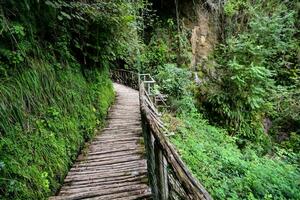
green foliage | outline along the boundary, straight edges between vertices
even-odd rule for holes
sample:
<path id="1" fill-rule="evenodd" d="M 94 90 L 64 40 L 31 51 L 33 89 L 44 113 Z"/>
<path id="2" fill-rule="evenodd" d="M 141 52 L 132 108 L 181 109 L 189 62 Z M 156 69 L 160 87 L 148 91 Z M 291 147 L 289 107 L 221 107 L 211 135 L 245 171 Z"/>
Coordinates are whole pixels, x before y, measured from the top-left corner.
<path id="1" fill-rule="evenodd" d="M 159 68 L 159 73 L 155 76 L 155 80 L 159 82 L 158 89 L 162 94 L 168 94 L 168 105 L 170 105 L 170 109 L 177 113 L 187 112 L 185 113 L 194 112 L 196 109 L 194 99 L 195 99 L 192 93 L 193 83 L 192 84 L 191 73 L 187 69 L 183 68 L 179 68 L 174 65 L 176 64 L 165 64 L 164 66 Z"/>
<path id="2" fill-rule="evenodd" d="M 243 31 L 238 35 L 232 35 L 228 37 L 224 45 L 220 45 L 215 54 L 215 59 L 217 62 L 216 71 L 200 88 L 202 102 L 210 116 L 211 120 L 227 127 L 231 134 L 238 134 L 243 138 L 247 138 L 253 141 L 265 136 L 263 128 L 263 121 L 266 117 L 275 116 L 282 116 L 286 114 L 280 113 L 276 113 L 276 106 L 281 97 L 275 94 L 281 92 L 280 88 L 285 87 L 289 94 L 296 92 L 296 86 L 300 76 L 298 55 L 299 53 L 299 41 L 296 36 L 298 32 L 296 27 L 296 10 L 291 10 L 288 5 L 275 0 L 266 2 L 264 1 L 259 1 L 252 5 L 247 1 L 228 1 L 225 6 L 230 15 L 241 7 L 244 13 L 247 13 L 247 22 Z M 288 120 L 292 116 L 286 116 L 281 122 Z M 285 99 L 284 101 L 295 101 Z M 283 108 L 278 112 L 283 112 Z M 278 96 L 278 99 L 272 98 Z"/>
<path id="3" fill-rule="evenodd" d="M 156 20 L 152 28 L 153 30 L 149 36 L 149 43 L 145 44 L 142 50 L 140 58 L 141 64 L 141 71 L 147 72 L 151 72 L 151 74 L 158 74 L 166 66 L 172 65 L 176 65 L 183 68 L 188 66 L 190 62 L 190 46 L 189 42 L 187 38 L 187 33 L 183 31 L 178 34 L 176 26 L 172 19 L 163 19 L 161 20 Z"/>
<path id="4" fill-rule="evenodd" d="M 214 106 L 211 107 L 213 113 L 216 113 L 221 122 L 233 128 L 233 134 L 237 134 L 255 139 L 258 135 L 262 134 L 262 123 L 261 125 L 263 114 L 272 108 L 268 101 L 273 90 L 273 80 L 270 78 L 272 74 L 269 70 L 259 64 L 247 63 L 239 58 L 245 59 L 241 54 L 237 54 L 241 57 L 234 57 L 233 60 L 229 60 L 226 64 L 226 68 L 219 66 L 221 69 L 217 68 L 221 74 L 221 78 L 215 82 L 219 85 L 213 87 L 215 83 L 207 87 L 211 88 L 207 92 L 208 97 L 207 101 Z M 229 52 L 237 50 L 236 43 L 230 43 L 225 51 Z M 251 45 L 244 48 L 251 51 Z M 247 127 L 250 123 L 253 128 L 251 131 L 251 127 Z"/>
<path id="5" fill-rule="evenodd" d="M 8 0 L 1 3 L 0 12 L 0 134 L 0 199 L 44 199 L 56 192 L 68 170 L 85 141 L 93 137 L 95 129 L 102 126 L 108 109 L 114 96 L 108 74 L 109 67 L 117 61 L 122 60 L 129 65 L 136 62 L 135 56 L 139 45 L 137 31 L 138 11 L 144 7 L 142 1 L 130 2 L 124 0 L 102 1 L 72 1 L 52 0 L 42 1 L 20 0 Z"/>
<path id="6" fill-rule="evenodd" d="M 0 142 L 0 159 L 1 163 L 0 176 L 0 197 L 3 199 L 43 199 L 54 193 L 57 189 L 65 176 L 72 162 L 77 156 L 79 150 L 86 140 L 90 139 L 94 134 L 96 128 L 102 125 L 108 108 L 113 98 L 112 85 L 108 78 L 108 74 L 107 70 L 97 71 L 92 72 L 96 78 L 86 81 L 79 71 L 66 66 L 61 70 L 56 71 L 47 63 L 36 61 L 31 63 L 31 68 L 21 74 L 16 75 L 7 83 L 1 85 L 0 94 L 1 92 L 0 123 L 0 132 L 2 138 Z"/>
<path id="7" fill-rule="evenodd" d="M 226 0 L 224 7 L 224 11 L 226 15 L 231 17 L 236 14 L 237 14 L 238 11 L 245 8 L 246 6 L 247 8 L 247 1 L 241 0 L 228 0 L 227 2 Z"/>
<path id="8" fill-rule="evenodd" d="M 198 87 L 191 82 L 191 74 L 185 69 L 174 66 L 178 61 L 178 48 L 173 48 L 177 35 L 176 30 L 168 29 L 166 25 L 159 24 L 154 30 L 142 59 L 146 71 L 155 74 L 155 78 L 159 83 L 159 89 L 164 93 L 169 94 L 170 112 L 178 117 L 173 117 L 169 114 L 165 114 L 165 121 L 169 130 L 176 134 L 170 138 L 177 148 L 182 157 L 193 173 L 215 199 L 299 199 L 300 190 L 299 151 L 299 112 L 299 76 L 299 36 L 297 14 L 297 6 L 293 6 L 296 1 L 283 2 L 275 0 L 269 1 L 252 1 L 230 0 L 225 3 L 224 9 L 228 24 L 227 37 L 225 44 L 219 45 L 213 56 L 214 61 L 208 61 L 203 68 Z M 199 109 L 203 112 L 203 117 L 196 108 L 192 91 L 194 86 L 198 88 Z M 208 118 L 215 126 L 209 125 L 204 116 Z M 170 20 L 170 28 L 174 25 Z M 274 142 L 273 137 L 279 144 Z"/>
<path id="9" fill-rule="evenodd" d="M 251 148 L 240 150 L 236 143 L 235 138 L 230 136 L 223 130 L 209 125 L 198 113 L 185 113 L 176 119 L 168 118 L 167 121 L 169 125 L 169 129 L 175 128 L 176 135 L 172 136 L 171 141 L 175 144 L 184 160 L 187 164 L 193 173 L 206 188 L 214 199 L 299 199 L 300 178 L 300 174 L 296 164 L 298 159 L 295 154 L 281 150 L 281 152 L 271 157 L 267 156 L 261 157 L 256 151 Z"/>
<path id="10" fill-rule="evenodd" d="M 190 45 L 185 31 L 178 33 L 176 24 L 175 24 L 173 19 L 168 18 L 154 21 L 153 30 L 150 35 L 149 43 L 144 45 L 141 56 L 141 67 L 139 70 L 143 72 L 148 72 L 153 75 L 158 84 L 157 90 L 164 94 L 168 95 L 168 103 L 171 107 L 171 109 L 178 112 L 187 111 L 195 109 L 193 98 L 191 90 L 193 86 L 191 79 L 191 73 L 187 68 L 190 62 Z"/>
<path id="11" fill-rule="evenodd" d="M 88 3 L 77 1 L 70 1 L 70 2 L 58 0 L 36 1 L 20 0 L 22 1 L 8 0 L 2 7 L 0 15 L 1 25 L 0 37 L 2 42 L 0 48 L 1 72 L 0 76 L 13 74 L 16 67 L 20 68 L 24 62 L 26 57 L 34 55 L 42 56 L 39 48 L 41 46 L 38 41 L 42 41 L 44 46 L 54 51 L 55 57 L 62 62 L 68 60 L 75 58 L 83 65 L 91 67 L 107 65 L 108 62 L 112 62 L 118 59 L 122 59 L 129 64 L 133 64 L 138 46 L 136 21 L 137 17 L 136 12 L 143 7 L 143 3 L 139 1 L 133 4 L 124 0 L 104 1 L 91 1 Z"/>
<path id="12" fill-rule="evenodd" d="M 271 116 L 273 120 L 272 126 L 270 132 L 276 142 L 280 143 L 284 147 L 292 150 L 295 152 L 299 152 L 300 148 L 300 128 L 299 130 L 300 124 L 300 104 L 299 106 L 300 98 L 300 85 L 296 85 L 288 88 L 286 87 L 282 87 L 278 86 L 277 92 L 273 97 L 275 104 L 276 108 Z"/>
<path id="13" fill-rule="evenodd" d="M 141 55 L 141 63 L 142 71 L 150 71 L 155 73 L 159 72 L 158 71 L 157 67 L 161 66 L 168 62 L 171 58 L 169 53 L 170 51 L 165 41 L 161 39 L 162 40 L 154 40 L 147 46 L 146 47 L 144 51 L 146 52 Z"/>
<path id="14" fill-rule="evenodd" d="M 159 67 L 159 71 L 155 78 L 158 80 L 161 86 L 160 89 L 161 89 L 163 93 L 170 95 L 179 99 L 183 96 L 187 95 L 188 93 L 188 89 L 191 84 L 190 77 L 191 75 L 189 71 L 188 73 L 188 70 L 182 68 L 178 68 L 173 64 L 167 64 L 160 68 Z"/>

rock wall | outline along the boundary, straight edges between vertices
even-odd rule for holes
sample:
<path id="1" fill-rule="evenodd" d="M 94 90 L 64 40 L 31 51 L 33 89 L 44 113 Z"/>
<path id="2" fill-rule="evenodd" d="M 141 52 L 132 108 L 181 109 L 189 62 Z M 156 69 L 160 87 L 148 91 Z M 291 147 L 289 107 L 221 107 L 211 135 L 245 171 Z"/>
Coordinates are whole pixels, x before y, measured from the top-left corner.
<path id="1" fill-rule="evenodd" d="M 206 4 L 202 2 L 187 1 L 180 4 L 180 13 L 184 28 L 191 32 L 190 40 L 192 48 L 192 53 L 191 70 L 198 71 L 205 67 L 205 63 L 209 56 L 212 52 L 215 46 L 218 42 L 218 23 L 216 23 L 216 17 L 209 9 Z"/>

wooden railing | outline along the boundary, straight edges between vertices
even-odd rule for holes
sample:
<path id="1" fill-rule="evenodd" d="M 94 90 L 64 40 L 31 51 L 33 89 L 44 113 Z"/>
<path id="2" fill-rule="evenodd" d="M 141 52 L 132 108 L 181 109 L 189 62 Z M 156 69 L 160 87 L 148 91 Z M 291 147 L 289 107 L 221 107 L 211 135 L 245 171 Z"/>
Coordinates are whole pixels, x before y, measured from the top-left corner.
<path id="1" fill-rule="evenodd" d="M 118 83 L 128 86 L 134 89 L 139 90 L 139 77 L 137 73 L 126 70 L 120 69 L 116 70 L 112 70 L 110 71 L 110 75 L 112 79 L 113 80 Z"/>
<path id="2" fill-rule="evenodd" d="M 212 199 L 206 190 L 191 174 L 173 146 L 169 141 L 167 136 L 168 132 L 160 118 L 160 114 L 158 111 L 157 107 L 153 101 L 156 97 L 152 90 L 155 81 L 150 74 L 140 74 L 138 77 L 140 100 L 141 115 L 142 117 L 143 135 L 145 140 L 145 144 L 147 155 L 147 159 L 149 179 L 153 194 L 155 200 L 208 200 Z M 126 85 L 126 82 L 118 82 L 131 87 L 131 84 Z M 128 78 L 124 78 L 118 80 L 128 80 Z M 121 73 L 126 76 L 132 76 L 130 75 L 125 75 L 124 71 Z"/>

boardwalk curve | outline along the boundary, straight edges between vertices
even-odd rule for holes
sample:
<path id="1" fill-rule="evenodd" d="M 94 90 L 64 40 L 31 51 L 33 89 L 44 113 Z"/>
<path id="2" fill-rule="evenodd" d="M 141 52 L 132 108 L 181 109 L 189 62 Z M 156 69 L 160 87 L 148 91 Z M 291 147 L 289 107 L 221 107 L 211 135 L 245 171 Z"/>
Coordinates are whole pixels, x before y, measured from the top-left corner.
<path id="1" fill-rule="evenodd" d="M 62 199 L 67 200 L 80 199 L 107 200 L 111 199 L 122 200 L 145 199 L 151 199 L 151 192 L 148 185 L 147 170 L 147 162 L 145 156 L 145 151 L 143 142 L 141 120 L 139 100 L 139 95 L 137 91 L 125 86 L 115 83 L 114 86 L 116 93 L 116 101 L 109 112 L 108 119 L 108 123 L 101 133 L 94 138 L 90 145 L 86 154 L 80 155 L 66 177 L 63 185 L 58 195 L 49 199 L 56 200 Z"/>

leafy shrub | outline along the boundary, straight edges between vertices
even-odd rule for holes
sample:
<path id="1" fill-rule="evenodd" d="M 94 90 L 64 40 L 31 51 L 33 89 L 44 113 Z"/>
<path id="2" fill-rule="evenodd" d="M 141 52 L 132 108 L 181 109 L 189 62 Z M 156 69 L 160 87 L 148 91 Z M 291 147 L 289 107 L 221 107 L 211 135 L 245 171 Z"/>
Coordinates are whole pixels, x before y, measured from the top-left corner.
<path id="1" fill-rule="evenodd" d="M 153 38 L 151 42 L 146 46 L 145 47 L 144 52 L 141 56 L 141 65 L 142 69 L 141 70 L 145 72 L 150 72 L 155 74 L 158 73 L 159 69 L 158 68 L 169 62 L 174 59 L 174 56 L 168 46 L 165 40 L 161 39 Z"/>
<path id="2" fill-rule="evenodd" d="M 224 6 L 224 10 L 225 14 L 231 17 L 239 12 L 242 8 L 247 7 L 247 1 L 239 0 L 228 0 L 230 1 L 226 1 Z"/>
<path id="3" fill-rule="evenodd" d="M 226 63 L 226 68 L 220 67 L 221 78 L 207 87 L 211 88 L 207 92 L 207 101 L 211 104 L 210 109 L 219 120 L 221 119 L 221 123 L 225 124 L 232 128 L 232 134 L 238 134 L 238 135 L 254 139 L 263 133 L 262 121 L 265 113 L 271 110 L 271 105 L 268 100 L 273 91 L 274 81 L 270 78 L 272 74 L 269 70 L 262 66 L 252 63 L 246 64 L 238 57 Z M 236 51 L 238 47 L 238 43 L 230 43 L 226 51 Z M 249 45 L 244 49 L 247 50 L 252 51 Z M 247 126 L 251 124 L 251 127 Z"/>
<path id="4" fill-rule="evenodd" d="M 159 82 L 160 88 L 162 92 L 177 98 L 179 99 L 183 96 L 188 94 L 188 89 L 191 84 L 190 78 L 191 74 L 185 69 L 176 67 L 174 64 L 167 64 L 160 68 L 159 67 L 159 71 L 157 75 L 155 76 L 158 82 Z"/>
<path id="5" fill-rule="evenodd" d="M 117 0 L 106 2 L 92 0 L 87 3 L 78 1 L 47 0 L 47 1 L 9 0 L 2 4 L 1 15 L 1 27 L 0 37 L 1 41 L 0 56 L 1 63 L 0 72 L 4 71 L 0 76 L 12 74 L 15 72 L 11 69 L 26 67 L 26 57 L 38 56 L 39 57 L 44 56 L 48 58 L 52 56 L 42 54 L 40 47 L 44 47 L 52 53 L 59 62 L 67 62 L 75 58 L 79 62 L 86 68 L 99 67 L 116 60 L 121 59 L 130 64 L 135 62 L 135 53 L 138 47 L 137 42 L 137 33 L 135 25 L 136 12 L 143 7 L 143 2 L 136 2 L 133 6 L 130 2 Z"/>
<path id="6" fill-rule="evenodd" d="M 149 43 L 148 40 L 142 49 L 140 58 L 141 66 L 139 70 L 145 72 L 151 72 L 151 74 L 156 74 L 163 70 L 164 67 L 170 65 L 175 65 L 175 64 L 179 67 L 185 68 L 190 65 L 191 59 L 191 54 L 190 50 L 191 48 L 189 40 L 187 38 L 187 32 L 183 31 L 178 33 L 177 27 L 172 19 L 168 18 L 166 19 L 162 18 L 156 20 L 152 28 L 153 30 L 149 36 Z"/>

